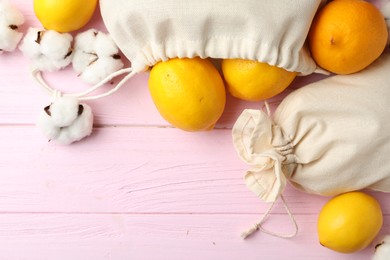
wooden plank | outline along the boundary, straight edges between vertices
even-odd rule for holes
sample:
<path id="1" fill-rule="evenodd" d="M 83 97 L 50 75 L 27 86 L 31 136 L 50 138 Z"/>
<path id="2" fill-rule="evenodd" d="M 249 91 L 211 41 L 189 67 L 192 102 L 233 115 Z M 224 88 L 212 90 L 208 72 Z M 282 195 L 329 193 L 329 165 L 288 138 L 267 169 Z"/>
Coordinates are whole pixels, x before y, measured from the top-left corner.
<path id="1" fill-rule="evenodd" d="M 349 255 L 336 253 L 323 247 L 317 242 L 316 225 L 315 217 L 311 215 L 296 215 L 297 221 L 301 228 L 297 236 L 292 239 L 282 239 L 259 233 L 244 241 L 239 237 L 240 232 L 245 228 L 242 224 L 252 219 L 253 215 L 227 215 L 223 214 L 199 215 L 149 215 L 107 214 L 101 215 L 87 214 L 0 214 L 0 258 L 10 260 L 72 259 L 77 260 L 92 259 L 96 260 L 105 259 L 249 259 L 330 259 L 334 260 L 349 259 L 353 260 L 370 259 L 373 252 L 374 243 L 364 251 Z M 269 220 L 269 225 L 281 231 L 288 232 L 290 228 L 285 220 L 286 216 L 279 215 Z M 390 233 L 390 228 L 389 224 L 390 218 L 387 214 L 382 233 Z"/>
<path id="2" fill-rule="evenodd" d="M 0 212 L 137 212 L 141 213 L 166 212 L 197 213 L 260 213 L 265 211 L 268 205 L 260 201 L 245 187 L 242 177 L 247 167 L 237 156 L 232 144 L 229 130 L 220 130 L 203 133 L 186 133 L 175 129 L 165 128 L 96 128 L 94 135 L 80 143 L 69 146 L 59 146 L 52 142 L 48 143 L 35 128 L 26 127 L 0 127 L 0 142 L 1 146 L 0 167 L 1 178 L 0 187 Z M 317 214 L 321 206 L 326 202 L 327 198 L 309 195 L 288 187 L 285 193 L 286 198 L 294 213 Z M 284 213 L 285 209 L 279 202 L 274 213 Z M 388 199 L 388 195 L 376 193 L 376 196 L 384 200 Z M 384 204 L 384 211 L 390 214 L 390 206 Z"/>

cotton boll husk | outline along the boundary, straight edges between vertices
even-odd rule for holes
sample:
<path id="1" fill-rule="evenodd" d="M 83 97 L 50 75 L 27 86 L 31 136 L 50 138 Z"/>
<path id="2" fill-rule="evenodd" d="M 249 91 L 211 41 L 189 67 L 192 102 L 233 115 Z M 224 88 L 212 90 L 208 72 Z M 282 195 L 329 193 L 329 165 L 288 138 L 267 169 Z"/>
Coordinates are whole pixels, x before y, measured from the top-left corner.
<path id="1" fill-rule="evenodd" d="M 372 259 L 373 260 L 389 260 L 390 258 L 390 236 L 385 236 L 380 244 L 377 245 L 375 249 L 375 253 Z"/>
<path id="2" fill-rule="evenodd" d="M 74 97 L 61 97 L 57 99 L 56 99 L 50 106 L 51 117 L 53 124 L 57 126 L 58 127 L 66 127 L 71 125 L 76 119 L 78 117 L 79 103 L 78 99 Z"/>
<path id="3" fill-rule="evenodd" d="M 77 117 L 73 124 L 67 127 L 61 129 L 59 136 L 56 139 L 57 142 L 61 144 L 69 144 L 80 140 L 88 136 L 92 133 L 93 127 L 93 116 L 91 108 L 87 105 L 85 104 L 81 104 L 83 107 L 83 111 L 81 115 Z"/>
<path id="4" fill-rule="evenodd" d="M 123 63 L 120 59 L 114 59 L 111 57 L 101 57 L 95 62 L 91 64 L 81 73 L 80 77 L 86 82 L 90 84 L 96 84 L 105 78 L 112 73 L 117 71 L 122 68 L 124 64 Z"/>

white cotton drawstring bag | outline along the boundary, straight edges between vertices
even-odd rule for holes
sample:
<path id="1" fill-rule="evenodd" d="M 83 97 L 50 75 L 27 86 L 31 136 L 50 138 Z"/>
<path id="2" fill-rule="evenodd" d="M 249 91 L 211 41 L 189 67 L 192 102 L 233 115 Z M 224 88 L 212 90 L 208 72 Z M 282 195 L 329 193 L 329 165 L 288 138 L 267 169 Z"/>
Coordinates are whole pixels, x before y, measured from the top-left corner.
<path id="1" fill-rule="evenodd" d="M 322 0 L 199 0 L 195 1 L 189 0 L 101 0 L 100 4 L 103 20 L 109 32 L 120 49 L 131 62 L 134 71 L 140 72 L 160 61 L 165 61 L 171 58 L 190 58 L 198 56 L 202 58 L 238 58 L 261 61 L 303 74 L 309 74 L 315 71 L 317 67 L 304 45 L 312 20 Z"/>
<path id="2" fill-rule="evenodd" d="M 149 67 L 160 61 L 165 61 L 171 58 L 237 58 L 253 60 L 264 62 L 292 71 L 298 72 L 302 75 L 310 74 L 317 70 L 317 66 L 310 56 L 305 43 L 306 38 L 313 18 L 322 0 L 231 0 L 227 2 L 223 0 L 167 0 L 163 1 L 151 0 L 101 0 L 100 5 L 102 17 L 111 37 L 119 48 L 131 62 L 131 68 L 125 68 L 114 73 L 82 93 L 66 94 L 61 93 L 47 84 L 39 71 L 34 70 L 33 75 L 37 82 L 52 95 L 54 103 L 58 98 L 65 97 L 67 102 L 61 102 L 61 108 L 77 111 L 77 105 L 73 99 L 81 101 L 99 99 L 114 93 L 136 74 L 145 71 Z M 49 109 L 41 112 L 42 128 L 48 138 L 53 138 L 59 140 L 59 136 L 72 136 L 62 142 L 67 144 L 80 140 L 91 133 L 93 124 L 80 124 L 89 128 L 83 128 L 75 135 L 62 135 L 61 130 L 69 131 L 61 126 L 53 123 L 53 119 Z M 103 94 L 93 96 L 89 95 L 115 77 L 124 74 L 126 75 L 115 87 Z M 92 122 L 89 116 L 85 122 Z M 74 127 L 74 121 L 68 127 Z M 72 109 L 67 105 L 72 104 Z"/>
<path id="3" fill-rule="evenodd" d="M 386 50 L 378 60 L 366 69 L 358 73 L 350 75 L 339 75 L 324 79 L 294 91 L 283 100 L 276 110 L 272 118 L 261 110 L 244 110 L 232 129 L 233 142 L 239 155 L 251 168 L 245 175 L 245 181 L 249 189 L 266 202 L 274 202 L 281 196 L 288 180 L 294 187 L 309 193 L 330 196 L 342 193 L 366 188 L 384 192 L 390 192 L 390 82 L 389 78 L 390 66 L 390 51 Z M 261 222 L 243 236 L 246 237 L 261 227 Z"/>

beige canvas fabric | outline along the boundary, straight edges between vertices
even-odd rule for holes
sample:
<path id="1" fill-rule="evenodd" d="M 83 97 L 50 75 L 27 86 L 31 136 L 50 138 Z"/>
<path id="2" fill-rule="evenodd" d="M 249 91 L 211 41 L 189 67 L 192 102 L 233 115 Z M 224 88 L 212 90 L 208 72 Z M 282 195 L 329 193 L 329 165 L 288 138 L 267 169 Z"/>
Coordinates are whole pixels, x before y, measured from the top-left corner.
<path id="1" fill-rule="evenodd" d="M 158 62 L 177 57 L 181 58 L 185 57 L 238 58 L 262 61 L 277 66 L 304 74 L 310 74 L 317 68 L 304 46 L 305 40 L 313 18 L 317 10 L 321 0 L 199 0 L 100 0 L 102 17 L 107 28 L 116 43 L 132 64 L 133 70 L 137 72 L 142 71 Z"/>
<path id="2" fill-rule="evenodd" d="M 260 110 L 245 110 L 239 118 L 233 128 L 233 142 L 240 157 L 252 168 L 245 174 L 245 181 L 249 188 L 265 201 L 270 202 L 275 201 L 283 191 L 288 180 L 294 186 L 306 192 L 323 195 L 334 195 L 345 192 L 367 188 L 380 191 L 390 192 L 390 65 L 390 54 L 388 50 L 374 64 L 361 72 L 355 74 L 334 76 L 311 84 L 295 91 L 285 98 L 274 113 L 273 120 Z"/>

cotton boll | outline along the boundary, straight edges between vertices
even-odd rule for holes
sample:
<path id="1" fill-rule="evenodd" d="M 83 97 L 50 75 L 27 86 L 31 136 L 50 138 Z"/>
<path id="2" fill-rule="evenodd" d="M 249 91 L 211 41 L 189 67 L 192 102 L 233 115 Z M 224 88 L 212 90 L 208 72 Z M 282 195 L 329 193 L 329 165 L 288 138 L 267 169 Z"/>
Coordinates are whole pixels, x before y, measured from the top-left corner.
<path id="1" fill-rule="evenodd" d="M 72 60 L 72 50 L 71 45 L 73 38 L 70 34 L 66 33 L 62 34 L 51 30 L 46 31 L 35 28 L 29 28 L 19 47 L 23 54 L 30 59 L 34 67 L 42 71 L 56 71 L 64 68 L 69 65 Z"/>
<path id="2" fill-rule="evenodd" d="M 38 119 L 37 125 L 45 136 L 50 140 L 54 140 L 62 144 L 69 144 L 82 139 L 92 133 L 93 125 L 93 116 L 91 108 L 85 104 L 80 104 L 76 98 L 70 97 L 59 97 L 51 105 L 44 108 L 41 113 Z"/>
<path id="3" fill-rule="evenodd" d="M 40 128 L 44 136 L 50 140 L 58 139 L 56 138 L 59 136 L 61 128 L 57 126 L 53 123 L 49 114 L 45 110 L 42 110 L 39 116 L 37 123 L 38 128 Z"/>
<path id="4" fill-rule="evenodd" d="M 6 0 L 1 0 L 0 3 L 0 20 L 10 25 L 15 25 L 19 26 L 23 24 L 25 20 L 23 14 L 14 6 L 8 1 Z"/>
<path id="5" fill-rule="evenodd" d="M 59 98 L 49 106 L 48 110 L 51 115 L 51 119 L 54 124 L 59 127 L 66 127 L 72 124 L 77 117 L 78 115 L 79 106 L 79 102 L 77 98 L 73 97 L 63 97 Z"/>
<path id="6" fill-rule="evenodd" d="M 18 31 L 19 26 L 24 23 L 24 17 L 22 13 L 17 9 L 8 1 L 2 0 L 4 1 L 0 1 L 0 54 L 4 51 L 10 52 L 15 50 L 23 35 L 22 33 Z"/>
<path id="7" fill-rule="evenodd" d="M 95 54 L 94 54 L 76 50 L 74 53 L 72 63 L 74 70 L 80 73 L 87 67 L 91 64 L 93 64 L 98 58 L 99 57 Z"/>
<path id="8" fill-rule="evenodd" d="M 95 84 L 99 82 L 105 78 L 105 77 L 114 72 L 117 71 L 123 67 L 123 62 L 119 59 L 113 59 L 110 57 L 101 57 L 98 61 L 91 63 L 80 75 L 81 79 L 90 84 Z"/>
<path id="9" fill-rule="evenodd" d="M 65 128 L 61 129 L 60 133 L 56 140 L 58 142 L 62 144 L 69 144 L 80 140 L 88 136 L 92 133 L 93 125 L 93 116 L 91 108 L 87 105 L 85 104 L 80 105 L 83 107 L 83 112 L 76 119 L 73 123 L 73 124 Z"/>
<path id="10" fill-rule="evenodd" d="M 37 57 L 41 56 L 40 47 L 38 43 L 41 31 L 37 28 L 29 28 L 20 45 L 19 44 L 19 48 L 23 53 L 24 55 L 31 59 L 37 58 Z"/>
<path id="11" fill-rule="evenodd" d="M 118 54 L 118 49 L 115 43 L 109 35 L 107 34 L 102 33 L 98 33 L 96 36 L 95 45 L 95 49 L 98 56 L 113 56 L 117 54 Z"/>
<path id="12" fill-rule="evenodd" d="M 80 78 L 84 81 L 90 84 L 96 84 L 109 75 L 121 69 L 124 65 L 120 58 L 118 48 L 108 34 L 105 34 L 94 29 L 91 29 L 76 36 L 75 41 L 75 48 L 72 62 L 74 70 L 79 73 Z"/>
<path id="13" fill-rule="evenodd" d="M 0 23 L 0 51 L 3 52 L 5 51 L 10 52 L 14 51 L 23 36 L 23 34 L 15 30 L 11 29 L 7 26 L 2 26 Z"/>
<path id="14" fill-rule="evenodd" d="M 375 248 L 375 253 L 372 259 L 373 260 L 389 260 L 390 258 L 390 236 L 385 236 L 381 243 L 378 244 Z"/>
<path id="15" fill-rule="evenodd" d="M 99 32 L 95 29 L 90 29 L 86 31 L 79 34 L 75 37 L 75 41 L 74 48 L 77 50 L 81 50 L 87 53 L 92 53 L 95 51 L 95 47 L 93 43 L 94 43 L 96 36 Z"/>
<path id="16" fill-rule="evenodd" d="M 54 61 L 60 61 L 58 62 L 66 61 L 69 65 L 71 58 L 69 53 L 71 50 L 71 43 L 73 38 L 69 33 L 62 34 L 55 31 L 50 30 L 44 32 L 40 45 L 41 45 L 41 50 L 42 54 Z"/>

